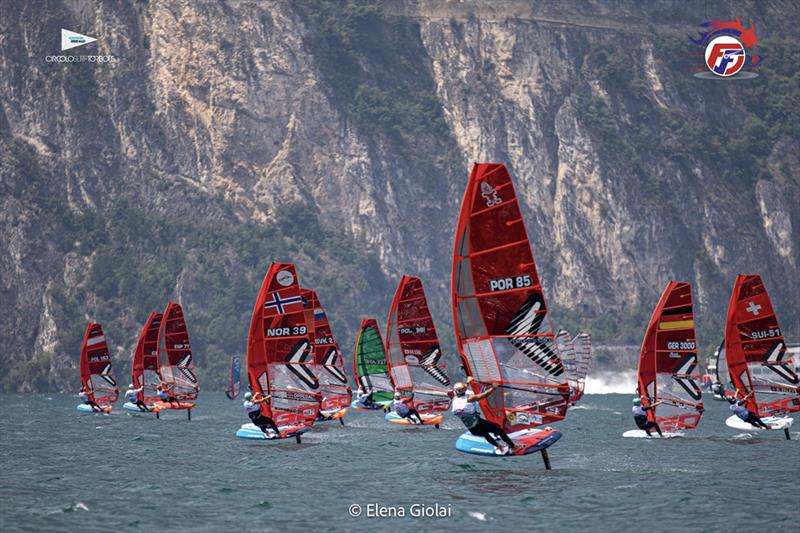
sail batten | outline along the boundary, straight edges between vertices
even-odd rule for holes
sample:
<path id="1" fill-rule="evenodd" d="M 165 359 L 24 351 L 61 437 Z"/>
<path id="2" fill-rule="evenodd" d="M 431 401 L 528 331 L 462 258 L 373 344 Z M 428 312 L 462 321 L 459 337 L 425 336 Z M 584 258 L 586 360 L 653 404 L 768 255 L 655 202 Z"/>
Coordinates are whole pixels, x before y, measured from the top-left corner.
<path id="1" fill-rule="evenodd" d="M 473 390 L 478 393 L 484 385 L 495 385 L 495 391 L 480 403 L 485 417 L 510 429 L 526 429 L 564 419 L 569 399 L 569 389 L 553 331 L 527 233 L 511 178 L 503 164 L 474 164 L 463 199 L 457 228 L 453 254 L 452 305 L 458 347 L 464 369 L 475 379 Z"/>

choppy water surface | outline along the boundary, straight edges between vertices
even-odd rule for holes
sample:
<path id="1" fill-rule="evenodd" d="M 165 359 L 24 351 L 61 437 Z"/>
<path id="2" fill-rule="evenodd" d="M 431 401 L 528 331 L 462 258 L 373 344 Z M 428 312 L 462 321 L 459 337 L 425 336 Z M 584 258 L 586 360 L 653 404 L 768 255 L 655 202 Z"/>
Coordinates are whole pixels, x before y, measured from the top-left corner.
<path id="1" fill-rule="evenodd" d="M 709 400 L 700 428 L 689 437 L 662 441 L 620 438 L 623 431 L 632 428 L 629 395 L 587 396 L 560 426 L 565 436 L 549 450 L 554 470 L 545 472 L 539 455 L 516 458 L 481 458 L 456 452 L 453 442 L 462 431 L 459 421 L 449 418 L 441 430 L 430 428 L 402 429 L 385 423 L 379 413 L 350 412 L 343 427 L 334 422 L 317 426 L 302 442 L 256 443 L 235 439 L 233 433 L 246 420 L 238 402 L 231 402 L 221 394 L 202 393 L 191 422 L 174 412 L 158 420 L 131 416 L 118 410 L 110 415 L 81 415 L 74 411 L 75 399 L 56 395 L 2 395 L 0 424 L 0 529 L 7 531 L 190 530 L 194 531 L 271 530 L 395 531 L 404 526 L 464 531 L 494 529 L 616 531 L 636 529 L 661 530 L 796 530 L 800 513 L 797 497 L 800 474 L 800 434 L 796 427 L 789 442 L 778 432 L 753 436 L 726 427 L 727 405 Z M 349 508 L 357 503 L 365 514 L 369 504 L 404 507 L 406 518 L 350 517 Z M 450 517 L 410 518 L 413 503 L 449 509 Z"/>

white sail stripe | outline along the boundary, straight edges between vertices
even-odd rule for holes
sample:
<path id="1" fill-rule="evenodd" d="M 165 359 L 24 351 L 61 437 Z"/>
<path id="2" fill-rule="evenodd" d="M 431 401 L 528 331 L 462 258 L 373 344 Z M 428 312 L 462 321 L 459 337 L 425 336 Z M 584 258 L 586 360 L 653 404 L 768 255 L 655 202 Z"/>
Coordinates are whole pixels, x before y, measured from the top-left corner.
<path id="1" fill-rule="evenodd" d="M 96 337 L 92 337 L 87 340 L 87 347 L 92 346 L 105 342 L 105 335 L 101 335 Z"/>

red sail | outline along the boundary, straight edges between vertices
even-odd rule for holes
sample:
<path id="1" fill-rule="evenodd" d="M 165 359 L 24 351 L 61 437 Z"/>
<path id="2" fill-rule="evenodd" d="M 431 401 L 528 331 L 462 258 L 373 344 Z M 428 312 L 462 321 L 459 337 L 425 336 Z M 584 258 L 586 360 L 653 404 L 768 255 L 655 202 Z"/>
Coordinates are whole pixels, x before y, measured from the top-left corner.
<path id="1" fill-rule="evenodd" d="M 728 309 L 725 336 L 725 355 L 730 379 L 740 398 L 750 392 L 754 393 L 746 404 L 747 408 L 760 416 L 779 416 L 791 412 L 800 411 L 800 384 L 767 291 L 759 275 L 737 275 Z"/>
<path id="2" fill-rule="evenodd" d="M 82 384 L 90 398 L 99 405 L 109 404 L 117 401 L 119 392 L 117 383 L 115 379 L 108 348 L 101 325 L 97 323 L 88 323 L 85 333 L 80 354 L 80 370 Z"/>
<path id="3" fill-rule="evenodd" d="M 405 397 L 413 395 L 413 405 L 420 413 L 449 410 L 450 400 L 447 394 L 450 388 L 450 381 L 447 375 L 440 345 L 421 280 L 417 277 L 403 276 L 396 290 L 390 311 L 387 326 L 386 350 L 390 376 L 395 389 Z"/>
<path id="4" fill-rule="evenodd" d="M 132 379 L 135 388 L 145 387 L 139 398 L 148 404 L 160 400 L 154 388 L 161 383 L 160 366 L 158 346 L 159 329 L 161 324 L 162 314 L 158 313 L 151 313 L 148 318 L 140 334 L 134 354 L 132 369 Z"/>
<path id="5" fill-rule="evenodd" d="M 514 430 L 527 428 L 562 420 L 567 410 L 569 390 L 562 362 L 559 356 L 529 241 L 511 177 L 503 164 L 474 164 L 463 200 L 455 238 L 452 277 L 452 304 L 457 342 L 464 370 L 476 380 L 472 388 L 478 393 L 483 383 L 497 385 L 495 392 L 481 402 L 483 413 L 488 419 Z"/>
<path id="6" fill-rule="evenodd" d="M 301 295 L 307 315 L 307 321 L 312 324 L 314 360 L 317 376 L 320 382 L 320 392 L 322 396 L 321 409 L 326 410 L 333 410 L 348 407 L 351 400 L 351 393 L 344 367 L 343 357 L 335 340 L 325 311 L 314 290 L 301 288 Z"/>
<path id="7" fill-rule="evenodd" d="M 319 383 L 314 373 L 311 327 L 304 312 L 302 300 L 294 265 L 287 263 L 272 263 L 265 277 L 253 310 L 248 337 L 247 362 L 249 382 L 254 391 L 272 395 L 271 401 L 262 405 L 262 410 L 280 426 L 312 425 L 318 413 L 320 400 Z"/>
<path id="8" fill-rule="evenodd" d="M 159 359 L 163 362 L 160 371 L 163 383 L 170 386 L 169 392 L 179 401 L 191 401 L 196 399 L 199 391 L 199 387 L 195 376 L 191 349 L 188 332 L 182 308 L 179 303 L 169 302 L 164 312 L 159 333 Z"/>
<path id="9" fill-rule="evenodd" d="M 638 389 L 645 407 L 658 401 L 663 402 L 654 409 L 647 411 L 649 420 L 658 422 L 662 430 L 690 429 L 697 426 L 703 410 L 702 393 L 698 383 L 700 378 L 697 360 L 697 348 L 691 288 L 690 283 L 670 281 L 664 290 L 652 316 L 642 343 L 638 371 Z"/>

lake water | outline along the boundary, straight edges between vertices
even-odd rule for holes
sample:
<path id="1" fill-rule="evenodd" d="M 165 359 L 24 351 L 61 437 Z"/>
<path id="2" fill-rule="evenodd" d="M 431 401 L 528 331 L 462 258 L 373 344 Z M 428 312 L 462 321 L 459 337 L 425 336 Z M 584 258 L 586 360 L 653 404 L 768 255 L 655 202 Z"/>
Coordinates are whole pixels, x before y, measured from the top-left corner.
<path id="1" fill-rule="evenodd" d="M 753 436 L 724 426 L 728 404 L 706 399 L 706 411 L 699 428 L 688 437 L 665 440 L 623 439 L 620 433 L 632 427 L 630 395 L 588 395 L 560 426 L 565 436 L 549 450 L 553 470 L 545 471 L 539 454 L 512 458 L 482 458 L 456 452 L 454 442 L 463 429 L 459 421 L 449 417 L 440 431 L 430 427 L 405 429 L 385 423 L 378 412 L 350 412 L 343 426 L 331 422 L 316 426 L 299 445 L 291 441 L 263 443 L 235 439 L 234 432 L 246 420 L 239 401 L 231 402 L 222 394 L 202 393 L 191 422 L 179 413 L 168 413 L 159 420 L 126 415 L 119 402 L 111 415 L 81 415 L 74 410 L 76 398 L 56 395 L 0 395 L 3 416 L 0 420 L 0 528 L 4 531 L 307 531 L 393 531 L 410 527 L 451 531 L 614 531 L 634 530 L 729 531 L 797 531 L 800 515 L 798 488 L 800 470 L 800 421 L 788 442 L 780 431 Z M 412 512 L 436 510 L 436 504 L 445 517 L 411 517 Z M 366 517 L 368 510 L 377 510 L 406 517 Z M 349 516 L 351 505 L 361 505 L 360 517 Z"/>

